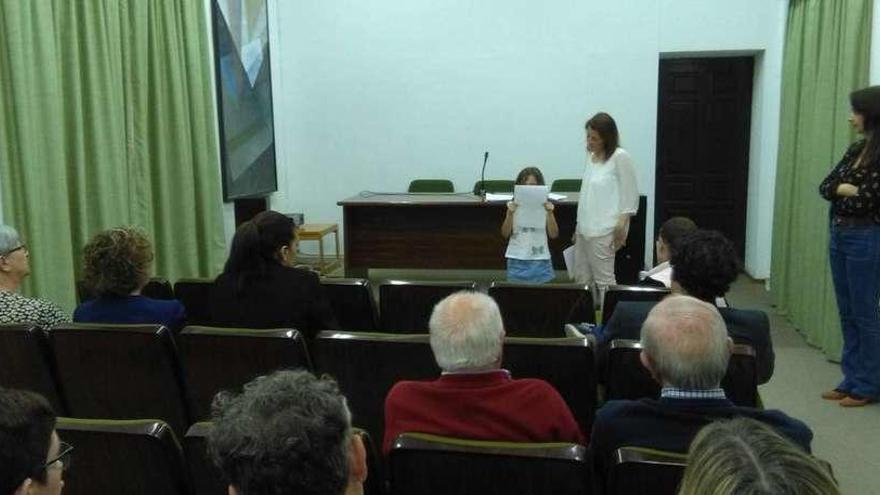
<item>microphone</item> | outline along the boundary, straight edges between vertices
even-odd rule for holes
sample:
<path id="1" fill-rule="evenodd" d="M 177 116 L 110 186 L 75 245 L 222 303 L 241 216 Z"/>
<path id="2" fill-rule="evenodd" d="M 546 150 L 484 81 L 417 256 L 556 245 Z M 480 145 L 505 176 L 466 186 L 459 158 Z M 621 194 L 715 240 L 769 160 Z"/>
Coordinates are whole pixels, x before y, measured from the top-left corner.
<path id="1" fill-rule="evenodd" d="M 482 165 L 481 174 L 480 186 L 479 190 L 479 194 L 484 201 L 486 196 L 485 177 L 485 171 L 487 160 L 488 160 L 489 152 L 485 150 L 484 155 L 484 160 Z"/>

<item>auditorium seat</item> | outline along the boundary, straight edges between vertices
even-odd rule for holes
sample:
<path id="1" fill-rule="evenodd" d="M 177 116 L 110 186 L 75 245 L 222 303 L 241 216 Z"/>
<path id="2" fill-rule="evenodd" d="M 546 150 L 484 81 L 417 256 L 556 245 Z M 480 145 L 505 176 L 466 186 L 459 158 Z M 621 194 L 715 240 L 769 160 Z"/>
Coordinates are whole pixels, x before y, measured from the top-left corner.
<path id="1" fill-rule="evenodd" d="M 397 437 L 389 456 L 390 487 L 392 495 L 446 495 L 451 494 L 498 495 L 583 495 L 592 493 L 585 446 L 568 443 L 523 443 L 464 440 L 417 433 L 405 433 Z"/>
<path id="2" fill-rule="evenodd" d="M 571 322 L 595 322 L 595 313 L 590 288 L 582 284 L 529 284 L 495 281 L 490 285 L 488 293 L 498 304 L 502 314 L 506 334 L 510 336 L 537 337 L 561 337 L 565 335 L 564 324 Z"/>
<path id="3" fill-rule="evenodd" d="M 72 468 L 65 472 L 63 494 L 68 495 L 117 494 L 134 495 L 190 495 L 191 491 L 182 450 L 171 428 L 166 424 L 154 419 L 132 420 L 106 420 L 59 418 L 56 427 L 62 441 L 74 446 Z"/>
<path id="4" fill-rule="evenodd" d="M 631 495 L 674 495 L 678 493 L 678 488 L 685 469 L 687 456 L 683 453 L 668 452 L 640 447 L 623 447 L 614 451 L 614 458 L 607 479 L 606 493 L 610 494 Z"/>
<path id="5" fill-rule="evenodd" d="M 211 401 L 216 393 L 223 390 L 238 391 L 246 383 L 258 376 L 268 374 L 279 369 L 312 368 L 304 340 L 300 333 L 291 329 L 277 329 L 265 330 L 187 326 L 178 337 L 178 343 L 184 366 L 192 417 L 195 422 L 209 418 Z"/>
<path id="6" fill-rule="evenodd" d="M 408 193 L 450 193 L 454 192 L 454 186 L 452 181 L 447 179 L 417 179 L 411 181 L 408 187 Z"/>
<path id="7" fill-rule="evenodd" d="M 553 181 L 550 190 L 552 192 L 572 192 L 579 193 L 581 188 L 582 183 L 582 179 L 558 179 Z M 570 199 L 576 199 L 571 197 L 570 197 Z"/>
<path id="8" fill-rule="evenodd" d="M 321 283 L 328 298 L 335 316 L 340 325 L 342 330 L 353 331 L 376 331 L 378 327 L 378 319 L 377 310 L 370 283 L 365 279 L 339 278 L 322 278 Z"/>
<path id="9" fill-rule="evenodd" d="M 670 289 L 630 285 L 616 285 L 608 288 L 604 296 L 604 301 L 602 307 L 602 322 L 607 323 L 610 319 L 616 306 L 619 302 L 626 301 L 638 302 L 647 301 L 659 301 L 670 294 Z"/>
<path id="10" fill-rule="evenodd" d="M 429 319 L 435 305 L 447 296 L 455 292 L 463 290 L 476 291 L 476 283 L 472 281 L 414 281 L 390 280 L 379 284 L 380 328 L 383 332 L 400 333 L 427 333 Z"/>
<path id="11" fill-rule="evenodd" d="M 211 287 L 213 286 L 213 279 L 201 278 L 184 278 L 178 280 L 174 285 L 174 293 L 176 298 L 182 303 L 186 310 L 187 323 L 191 325 L 211 325 L 211 320 L 209 304 Z"/>
<path id="12" fill-rule="evenodd" d="M 559 392 L 571 410 L 582 431 L 587 435 L 591 431 L 597 403 L 597 379 L 593 344 L 588 338 L 530 338 L 508 337 L 504 340 L 503 359 L 503 368 L 509 370 L 514 378 L 537 378 L 548 382 Z"/>
<path id="13" fill-rule="evenodd" d="M 175 298 L 171 285 L 166 279 L 159 277 L 152 277 L 144 287 L 140 293 L 144 296 L 155 299 L 169 300 Z M 77 297 L 80 303 L 93 299 L 96 295 L 86 286 L 82 280 L 76 282 Z"/>
<path id="14" fill-rule="evenodd" d="M 194 491 L 194 495 L 228 495 L 228 486 L 220 470 L 211 460 L 207 450 L 207 437 L 213 427 L 211 422 L 198 422 L 191 426 L 184 437 L 183 446 L 188 470 Z"/>
<path id="15" fill-rule="evenodd" d="M 4 387 L 29 390 L 40 394 L 47 399 L 57 415 L 65 415 L 67 411 L 57 384 L 54 363 L 51 358 L 46 332 L 39 326 L 28 324 L 8 325 L 0 325 L 0 386 Z"/>
<path id="16" fill-rule="evenodd" d="M 610 343 L 606 375 L 606 400 L 623 399 L 637 399 L 647 397 L 659 397 L 660 386 L 641 363 L 639 356 L 642 347 L 639 341 L 623 339 L 615 339 Z M 728 366 L 727 372 L 721 384 L 728 398 L 736 405 L 754 407 L 758 406 L 757 375 L 755 352 L 752 347 L 742 344 L 735 344 Z"/>
<path id="17" fill-rule="evenodd" d="M 59 384 L 71 416 L 82 418 L 126 419 L 135 418 L 158 418 L 169 424 L 178 436 L 182 436 L 189 424 L 190 418 L 185 398 L 186 391 L 177 350 L 170 331 L 166 327 L 158 325 L 115 325 L 76 324 L 55 327 L 49 331 L 50 348 L 57 366 Z"/>
<path id="18" fill-rule="evenodd" d="M 488 193 L 513 193 L 514 191 L 515 181 L 511 180 L 486 180 L 484 181 L 478 181 L 474 184 L 473 193 L 477 196 L 480 192 L 481 186 L 481 182 L 485 184 L 485 191 Z"/>

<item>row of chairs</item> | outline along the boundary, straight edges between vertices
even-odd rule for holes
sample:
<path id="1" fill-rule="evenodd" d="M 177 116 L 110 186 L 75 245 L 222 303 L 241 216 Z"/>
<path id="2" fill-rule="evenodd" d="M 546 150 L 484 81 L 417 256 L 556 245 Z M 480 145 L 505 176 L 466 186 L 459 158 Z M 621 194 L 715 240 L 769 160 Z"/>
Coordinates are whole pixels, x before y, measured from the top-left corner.
<path id="1" fill-rule="evenodd" d="M 378 288 L 378 305 L 374 299 L 372 287 L 367 279 L 323 278 L 321 282 L 342 329 L 350 331 L 381 331 L 396 333 L 418 333 L 427 331 L 429 318 L 435 304 L 450 294 L 460 290 L 479 290 L 475 281 L 414 281 L 392 280 L 381 283 Z M 571 322 L 596 322 L 592 296 L 587 286 L 579 284 L 525 284 L 496 281 L 489 285 L 488 292 L 499 304 L 507 333 L 512 336 L 549 337 L 562 337 L 564 325 Z M 163 279 L 153 279 L 142 292 L 147 296 L 162 299 L 178 298 L 186 307 L 188 323 L 194 325 L 211 325 L 209 298 L 212 281 L 208 279 L 180 279 L 173 286 Z M 603 320 L 607 321 L 619 301 L 658 301 L 670 293 L 667 289 L 648 287 L 619 285 L 609 288 L 604 297 Z M 88 297 L 81 292 L 81 299 Z"/>
<path id="2" fill-rule="evenodd" d="M 409 335 L 323 331 L 308 346 L 296 330 L 258 330 L 187 327 L 175 339 L 165 327 L 150 325 L 121 326 L 73 325 L 44 330 L 34 326 L 0 326 L 0 385 L 33 390 L 45 395 L 61 414 L 77 417 L 119 419 L 162 418 L 180 435 L 192 424 L 208 418 L 211 399 L 220 390 L 235 390 L 255 377 L 282 368 L 306 368 L 335 377 L 349 401 L 355 422 L 380 439 L 384 433 L 384 399 L 391 387 L 400 380 L 435 379 L 439 374 L 426 333 Z M 554 386 L 569 406 L 583 431 L 590 431 L 599 399 L 594 348 L 590 338 L 505 338 L 502 365 L 519 378 L 541 378 Z M 638 342 L 626 344 L 615 341 L 609 354 L 609 383 L 605 399 L 656 397 L 660 390 L 638 362 Z M 746 346 L 738 346 L 723 386 L 737 404 L 754 406 L 757 402 L 757 382 L 754 352 Z"/>
<path id="3" fill-rule="evenodd" d="M 453 182 L 447 179 L 417 179 L 410 182 L 408 188 L 408 192 L 413 193 L 453 193 L 455 190 Z M 473 190 L 474 194 L 478 194 L 483 188 L 486 192 L 495 193 L 511 193 L 514 191 L 515 181 L 511 180 L 486 180 L 484 181 L 477 181 L 474 185 Z M 551 185 L 550 192 L 579 192 L 581 188 L 582 179 L 556 179 Z"/>

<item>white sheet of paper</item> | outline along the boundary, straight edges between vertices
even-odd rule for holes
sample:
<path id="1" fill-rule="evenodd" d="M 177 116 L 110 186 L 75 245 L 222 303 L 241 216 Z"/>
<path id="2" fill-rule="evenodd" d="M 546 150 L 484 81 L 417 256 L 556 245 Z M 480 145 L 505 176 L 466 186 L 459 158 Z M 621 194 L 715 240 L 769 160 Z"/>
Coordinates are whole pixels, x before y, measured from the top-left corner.
<path id="1" fill-rule="evenodd" d="M 555 193 L 553 193 L 552 192 L 548 194 L 548 199 L 553 201 L 557 201 L 568 198 L 567 197 L 567 195 Z"/>
<path id="2" fill-rule="evenodd" d="M 574 245 L 571 245 L 563 250 L 563 257 L 566 268 L 569 278 L 574 279 L 575 249 Z"/>
<path id="3" fill-rule="evenodd" d="M 508 193 L 486 193 L 486 201 L 491 202 L 505 201 L 510 201 L 513 199 L 513 195 Z"/>
<path id="4" fill-rule="evenodd" d="M 545 228 L 546 224 L 546 211 L 544 207 L 549 190 L 549 186 L 525 185 L 516 185 L 514 191 L 514 200 L 517 205 L 514 215 L 514 225 L 521 227 L 541 228 Z"/>

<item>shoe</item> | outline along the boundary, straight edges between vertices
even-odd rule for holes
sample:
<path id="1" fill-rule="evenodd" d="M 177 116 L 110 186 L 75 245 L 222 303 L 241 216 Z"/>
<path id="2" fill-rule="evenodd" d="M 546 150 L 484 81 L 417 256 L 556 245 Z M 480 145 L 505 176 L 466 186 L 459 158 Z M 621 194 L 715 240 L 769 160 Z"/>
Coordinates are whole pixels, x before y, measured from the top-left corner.
<path id="1" fill-rule="evenodd" d="M 838 389 L 831 389 L 833 390 L 826 391 L 821 394 L 822 399 L 830 400 L 839 401 L 848 397 L 848 394 Z"/>
<path id="2" fill-rule="evenodd" d="M 839 402 L 840 406 L 845 407 L 861 407 L 876 401 L 876 399 L 867 398 L 854 394 L 850 394 Z"/>

